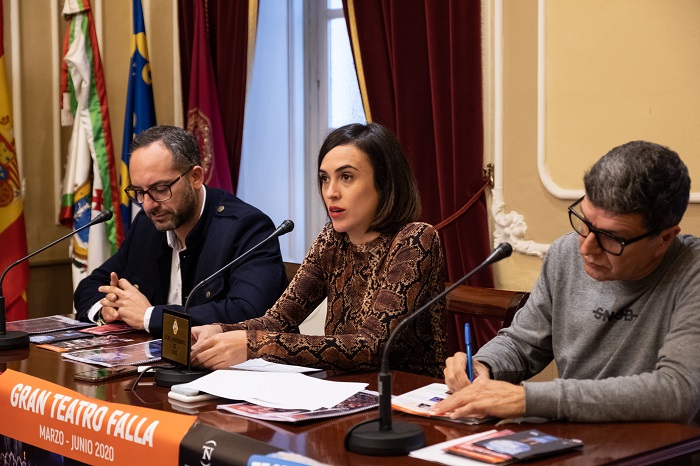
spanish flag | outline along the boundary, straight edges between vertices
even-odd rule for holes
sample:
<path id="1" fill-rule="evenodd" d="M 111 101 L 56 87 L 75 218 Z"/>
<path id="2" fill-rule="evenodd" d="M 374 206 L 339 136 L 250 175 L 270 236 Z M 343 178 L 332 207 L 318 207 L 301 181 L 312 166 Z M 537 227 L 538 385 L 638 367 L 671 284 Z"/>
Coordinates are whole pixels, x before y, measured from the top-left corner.
<path id="1" fill-rule="evenodd" d="M 2 0 L 0 0 L 0 246 L 0 273 L 16 261 L 27 255 L 27 245 L 19 169 L 15 149 L 11 100 L 6 80 L 3 38 L 4 20 L 2 16 Z M 27 303 L 26 292 L 29 279 L 29 263 L 25 261 L 8 272 L 2 285 L 6 301 L 7 321 L 27 319 Z"/>

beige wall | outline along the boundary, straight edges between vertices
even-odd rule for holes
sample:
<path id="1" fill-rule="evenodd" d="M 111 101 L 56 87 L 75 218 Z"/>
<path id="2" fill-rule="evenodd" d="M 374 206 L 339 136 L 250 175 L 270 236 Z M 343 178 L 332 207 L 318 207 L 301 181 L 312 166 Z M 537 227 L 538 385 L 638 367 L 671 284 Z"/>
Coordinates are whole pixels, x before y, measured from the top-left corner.
<path id="1" fill-rule="evenodd" d="M 697 193 L 700 189 L 700 133 L 695 129 L 700 119 L 700 96 L 696 80 L 700 73 L 700 37 L 696 25 L 700 12 L 700 3 L 692 0 L 595 0 L 548 0 L 543 2 L 545 10 L 545 66 L 544 161 L 551 180 L 562 189 L 581 190 L 583 172 L 610 148 L 633 139 L 646 139 L 666 145 L 677 151 L 689 167 L 696 201 L 691 204 L 681 225 L 683 232 L 700 235 L 700 206 L 697 202 Z M 547 190 L 538 170 L 538 0 L 503 0 L 503 195 L 506 210 L 523 214 L 527 227 L 526 240 L 548 243 L 570 230 L 565 209 L 573 200 L 558 198 Z M 530 289 L 541 267 L 540 259 L 515 253 L 512 258 L 496 266 L 497 286 L 509 289 Z"/>
<path id="2" fill-rule="evenodd" d="M 694 131 L 700 110 L 696 81 L 700 73 L 700 36 L 695 25 L 700 14 L 700 3 L 693 0 L 549 0 L 545 1 L 546 34 L 546 77 L 545 160 L 553 181 L 565 189 L 582 189 L 580 181 L 584 169 L 612 146 L 637 138 L 651 139 L 676 149 L 690 166 L 696 189 L 700 190 L 700 132 Z M 56 224 L 58 196 L 70 130 L 57 124 L 54 70 L 59 66 L 65 22 L 60 18 L 61 0 L 4 1 L 6 26 L 10 22 L 12 5 L 18 7 L 20 51 L 18 65 L 13 59 L 10 27 L 5 28 L 5 45 L 9 84 L 22 86 L 19 101 L 15 103 L 22 174 L 25 179 L 25 208 L 30 252 L 68 232 Z M 538 0 L 503 0 L 503 127 L 501 144 L 503 149 L 503 196 L 506 211 L 522 214 L 527 224 L 525 239 L 547 244 L 570 229 L 564 209 L 572 201 L 558 198 L 547 191 L 538 172 Z M 120 154 L 132 26 L 130 0 L 92 0 L 102 19 L 102 52 L 115 153 Z M 173 0 L 143 0 L 158 122 L 175 124 L 173 34 Z M 70 305 L 70 278 L 66 243 L 39 255 L 31 261 L 30 307 L 34 313 L 66 312 Z M 540 269 L 541 259 L 517 253 L 496 267 L 497 287 L 530 290 Z M 700 235 L 700 205 L 692 204 L 682 224 L 683 231 Z M 13 66 L 19 66 L 19 83 L 13 83 Z M 52 42 L 52 30 L 58 28 L 59 43 Z M 497 0 L 484 0 L 486 7 L 493 8 Z M 54 145 L 59 147 L 59 160 L 55 162 Z M 493 83 L 487 82 L 488 92 L 493 92 Z M 60 15 L 51 15 L 53 4 Z"/>
<path id="3" fill-rule="evenodd" d="M 60 65 L 62 43 L 66 25 L 60 14 L 63 4 L 63 0 L 44 0 L 18 1 L 4 0 L 5 29 L 4 34 L 8 82 L 22 91 L 14 103 L 16 136 L 25 192 L 25 213 L 29 251 L 33 251 L 69 232 L 67 228 L 57 225 L 58 194 L 65 164 L 70 127 L 61 128 L 54 105 L 57 101 L 55 73 Z M 132 31 L 131 0 L 92 0 L 97 22 L 101 24 L 102 41 L 100 47 L 105 78 L 115 156 L 120 157 Z M 173 73 L 173 11 L 176 2 L 169 0 L 143 0 L 158 122 L 165 124 L 174 124 Z M 70 266 L 68 260 L 68 240 L 30 259 L 31 273 L 29 289 L 30 314 L 34 315 L 68 312 L 72 309 Z M 19 41 L 19 61 L 12 61 L 12 28 L 16 28 Z M 19 16 L 18 28 L 15 24 L 8 27 L 13 13 Z M 52 28 L 56 28 L 59 41 L 55 43 Z M 52 16 L 52 5 L 59 14 Z"/>

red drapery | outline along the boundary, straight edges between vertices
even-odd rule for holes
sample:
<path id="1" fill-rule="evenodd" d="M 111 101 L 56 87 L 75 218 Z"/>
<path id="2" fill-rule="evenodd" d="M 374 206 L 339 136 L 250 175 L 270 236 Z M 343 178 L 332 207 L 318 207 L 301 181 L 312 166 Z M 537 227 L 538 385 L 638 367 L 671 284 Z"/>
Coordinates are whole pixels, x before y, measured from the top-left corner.
<path id="1" fill-rule="evenodd" d="M 384 125 L 394 132 L 404 147 L 417 179 L 423 202 L 423 219 L 434 225 L 458 211 L 483 185 L 483 136 L 480 2 L 469 0 L 381 0 L 365 1 L 343 0 L 346 17 L 366 112 L 370 120 Z M 457 280 L 484 260 L 490 252 L 486 199 L 483 194 L 464 214 L 441 231 L 449 280 Z M 479 323 L 476 327 L 477 344 L 482 344 L 495 334 L 495 327 L 489 322 Z M 494 284 L 490 269 L 473 276 L 467 284 L 490 287 Z"/>
<path id="2" fill-rule="evenodd" d="M 228 160 L 234 194 L 237 187 L 241 153 L 245 100 L 247 65 L 249 18 L 249 0 L 206 0 L 205 4 L 210 50 L 213 64 L 225 141 L 228 154 Z M 194 28 L 194 0 L 178 0 L 180 55 L 183 103 L 189 102 L 190 76 L 190 66 L 192 59 Z M 187 116 L 185 107 L 183 116 L 186 122 Z"/>

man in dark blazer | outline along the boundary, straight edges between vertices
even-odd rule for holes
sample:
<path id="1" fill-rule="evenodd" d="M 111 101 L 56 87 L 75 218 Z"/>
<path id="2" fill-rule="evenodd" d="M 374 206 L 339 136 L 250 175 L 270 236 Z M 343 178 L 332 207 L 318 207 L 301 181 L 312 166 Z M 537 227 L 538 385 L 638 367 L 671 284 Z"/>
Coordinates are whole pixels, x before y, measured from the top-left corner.
<path id="1" fill-rule="evenodd" d="M 155 126 L 141 133 L 132 142 L 129 172 L 132 184 L 125 190 L 131 199 L 142 205 L 117 253 L 80 282 L 74 294 L 74 301 L 78 319 L 104 323 L 121 320 L 138 329 L 145 329 L 158 338 L 162 335 L 162 311 L 165 306 L 182 310 L 188 295 L 194 286 L 269 236 L 275 229 L 270 219 L 260 211 L 227 192 L 204 185 L 204 172 L 196 139 L 184 129 L 168 126 Z M 201 288 L 191 300 L 189 309 L 194 325 L 213 323 L 233 323 L 260 316 L 273 304 L 287 285 L 287 281 L 277 238 L 273 239 Z"/>

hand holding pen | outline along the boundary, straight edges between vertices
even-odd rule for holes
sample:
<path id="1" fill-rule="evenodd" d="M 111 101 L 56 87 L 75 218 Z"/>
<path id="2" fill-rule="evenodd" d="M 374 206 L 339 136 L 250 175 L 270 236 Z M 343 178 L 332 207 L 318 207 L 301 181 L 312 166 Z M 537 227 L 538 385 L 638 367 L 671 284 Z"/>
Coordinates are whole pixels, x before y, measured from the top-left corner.
<path id="1" fill-rule="evenodd" d="M 486 379 L 490 379 L 490 369 L 486 366 L 478 361 L 473 360 L 472 342 L 469 324 L 465 324 L 465 352 L 458 352 L 451 357 L 447 358 L 444 372 L 445 382 L 451 392 L 455 392 L 469 385 L 484 375 Z"/>
<path id="2" fill-rule="evenodd" d="M 521 417 L 525 415 L 525 394 L 523 386 L 491 379 L 491 370 L 489 366 L 477 360 L 473 360 L 470 328 L 469 324 L 465 324 L 464 331 L 465 352 L 458 352 L 454 356 L 447 358 L 444 372 L 446 384 L 451 395 L 431 407 L 431 413 L 440 416 L 448 416 L 453 419 L 464 417 L 477 417 L 492 416 L 504 418 L 513 417 Z"/>

